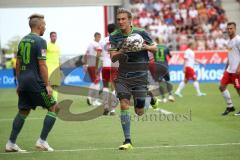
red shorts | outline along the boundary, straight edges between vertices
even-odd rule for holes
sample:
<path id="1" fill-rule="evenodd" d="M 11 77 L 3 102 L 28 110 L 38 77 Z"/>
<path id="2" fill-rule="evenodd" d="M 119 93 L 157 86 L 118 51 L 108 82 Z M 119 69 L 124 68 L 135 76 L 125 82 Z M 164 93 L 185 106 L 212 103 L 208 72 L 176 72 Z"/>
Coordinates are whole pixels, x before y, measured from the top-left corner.
<path id="1" fill-rule="evenodd" d="M 240 89 L 240 75 L 238 75 L 234 73 L 230 73 L 226 71 L 225 71 L 222 78 L 220 84 L 225 86 L 229 84 L 233 84 L 235 88 Z"/>
<path id="2" fill-rule="evenodd" d="M 185 79 L 188 80 L 197 80 L 197 77 L 195 72 L 193 68 L 189 67 L 186 67 L 185 70 Z"/>
<path id="3" fill-rule="evenodd" d="M 118 68 L 116 67 L 103 67 L 102 72 L 102 77 L 104 82 L 113 82 L 117 77 L 118 72 Z"/>
<path id="4" fill-rule="evenodd" d="M 88 72 L 91 82 L 96 83 L 98 83 L 100 80 L 100 75 L 98 74 L 97 76 L 95 69 L 97 68 L 95 66 L 91 66 L 87 68 Z"/>

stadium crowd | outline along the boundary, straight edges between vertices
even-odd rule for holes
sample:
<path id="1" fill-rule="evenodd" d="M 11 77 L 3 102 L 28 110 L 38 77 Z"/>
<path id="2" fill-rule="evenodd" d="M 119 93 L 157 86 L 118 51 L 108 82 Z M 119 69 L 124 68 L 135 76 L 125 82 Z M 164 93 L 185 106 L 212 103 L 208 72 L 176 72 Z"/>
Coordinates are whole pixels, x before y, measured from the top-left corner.
<path id="1" fill-rule="evenodd" d="M 221 0 L 130 0 L 130 9 L 134 15 L 133 25 L 144 28 L 150 33 L 153 39 L 158 37 L 161 41 L 173 50 L 178 50 L 182 51 L 186 50 L 188 41 L 195 41 L 197 44 L 196 50 L 222 50 L 226 49 L 227 39 L 225 32 L 227 20 L 226 16 L 225 11 L 221 6 Z"/>

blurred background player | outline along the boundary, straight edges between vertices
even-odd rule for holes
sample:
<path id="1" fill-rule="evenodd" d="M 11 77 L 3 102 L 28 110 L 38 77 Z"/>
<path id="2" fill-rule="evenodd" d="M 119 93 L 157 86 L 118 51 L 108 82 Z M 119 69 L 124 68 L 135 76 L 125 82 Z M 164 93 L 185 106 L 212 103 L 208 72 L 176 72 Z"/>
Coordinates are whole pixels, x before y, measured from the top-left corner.
<path id="1" fill-rule="evenodd" d="M 57 86 L 58 88 L 61 84 L 60 64 L 60 48 L 56 42 L 57 38 L 57 33 L 55 32 L 50 32 L 50 41 L 47 45 L 47 58 L 46 62 L 48 67 L 48 73 L 50 84 L 53 89 L 53 96 L 57 102 L 58 97 Z"/>
<path id="2" fill-rule="evenodd" d="M 119 62 L 112 63 L 110 56 L 109 50 L 110 48 L 109 36 L 106 36 L 102 42 L 101 40 L 102 52 L 101 56 L 102 64 L 102 73 L 103 87 L 102 100 L 103 98 L 104 111 L 103 115 L 108 115 L 109 111 L 110 113 L 110 115 L 115 115 L 115 108 L 117 107 L 118 101 L 118 100 L 115 93 L 114 79 L 115 80 L 117 76 L 118 64 L 115 64 Z M 110 34 L 116 29 L 116 25 L 114 24 L 109 24 L 108 27 L 108 33 Z M 112 91 L 109 90 L 109 86 L 111 89 Z"/>
<path id="3" fill-rule="evenodd" d="M 14 51 L 14 56 L 11 60 L 13 72 L 14 80 L 15 85 L 17 86 L 16 73 L 16 63 L 17 57 L 16 59 L 17 55 L 17 53 L 18 52 Z"/>
<path id="4" fill-rule="evenodd" d="M 161 98 L 162 98 L 161 101 L 165 103 L 167 102 L 167 100 L 174 102 L 175 100 L 173 96 L 172 91 L 173 88 L 171 83 L 170 82 L 170 77 L 168 67 L 168 62 L 167 58 L 171 58 L 172 56 L 170 53 L 170 52 L 169 48 L 164 45 L 160 44 L 160 42 L 159 38 L 156 38 L 155 40 L 157 44 L 157 51 L 154 55 L 153 53 L 154 58 L 154 62 L 152 63 L 150 63 L 150 70 L 154 80 L 159 83 L 159 90 Z M 156 99 L 152 96 L 151 95 L 153 94 L 150 94 L 151 98 L 151 104 L 153 108 L 155 108 L 157 107 L 155 101 L 156 103 Z M 163 86 L 166 86 L 166 88 L 168 95 L 168 99 L 165 98 L 165 87 Z"/>
<path id="5" fill-rule="evenodd" d="M 200 63 L 202 63 L 199 60 L 195 59 L 195 55 L 194 51 L 195 47 L 195 43 L 193 42 L 189 42 L 188 44 L 188 48 L 184 53 L 184 81 L 180 82 L 180 83 L 175 93 L 175 95 L 180 96 L 178 97 L 183 97 L 181 93 L 182 90 L 185 86 L 189 80 L 193 80 L 193 85 L 197 92 L 197 96 L 205 96 L 206 94 L 201 92 L 200 90 L 199 83 L 197 80 L 197 77 L 195 72 L 194 69 L 195 62 Z"/>
<path id="6" fill-rule="evenodd" d="M 31 33 L 22 38 L 19 44 L 17 56 L 16 69 L 16 75 L 18 83 L 17 89 L 18 97 L 18 107 L 19 111 L 16 116 L 13 122 L 12 126 L 12 130 L 8 141 L 6 145 L 5 152 L 21 152 L 25 151 L 20 148 L 16 143 L 17 137 L 21 130 L 27 117 L 32 109 L 35 110 L 37 106 L 41 106 L 49 111 L 48 112 L 44 119 L 43 127 L 39 138 L 36 143 L 36 147 L 41 150 L 48 151 L 53 151 L 53 148 L 50 147 L 46 140 L 48 135 L 52 128 L 56 120 L 56 116 L 58 111 L 58 107 L 55 100 L 52 96 L 52 89 L 49 83 L 48 78 L 48 69 L 46 63 L 46 53 L 47 45 L 45 40 L 40 37 L 44 34 L 45 30 L 45 23 L 44 16 L 39 14 L 34 14 L 29 17 L 29 25 L 31 29 Z"/>
<path id="7" fill-rule="evenodd" d="M 101 105 L 97 98 L 99 98 L 100 84 L 100 78 L 99 59 L 101 55 L 102 49 L 100 43 L 101 38 L 101 34 L 97 32 L 95 33 L 94 34 L 94 39 L 88 46 L 86 53 L 84 57 L 84 61 L 86 65 L 88 74 L 90 78 L 91 82 L 91 86 L 90 84 L 88 95 L 87 102 L 89 105 L 97 106 Z"/>
<path id="8" fill-rule="evenodd" d="M 115 81 L 117 96 L 120 100 L 120 104 L 121 114 L 120 112 L 121 123 L 124 135 L 125 140 L 121 146 L 119 146 L 119 150 L 124 150 L 133 149 L 132 145 L 130 133 L 130 114 L 129 109 L 131 96 L 133 96 L 135 113 L 140 116 L 144 114 L 145 100 L 147 95 L 148 89 L 147 87 L 148 83 L 148 61 L 149 63 L 148 51 L 155 52 L 157 49 L 153 42 L 146 31 L 142 29 L 131 26 L 132 16 L 131 12 L 123 8 L 119 8 L 117 11 L 117 23 L 118 27 L 110 36 L 110 42 L 111 46 L 110 50 L 111 58 L 113 62 L 119 61 L 118 76 Z M 128 37 L 131 37 L 133 35 L 137 35 L 140 37 L 142 37 L 145 44 L 141 50 L 135 51 L 131 50 L 134 46 L 134 41 L 130 44 L 126 44 Z M 126 48 L 122 46 L 129 46 Z"/>
<path id="9" fill-rule="evenodd" d="M 230 113 L 235 111 L 229 91 L 227 89 L 227 85 L 229 84 L 233 84 L 238 94 L 240 95 L 240 36 L 238 35 L 236 35 L 236 23 L 234 22 L 229 22 L 227 25 L 227 32 L 230 39 L 228 43 L 228 61 L 225 68 L 225 71 L 221 80 L 219 88 L 225 101 L 227 106 L 225 111 L 221 114 L 224 116 Z M 240 116 L 240 110 L 239 112 L 234 115 Z"/>

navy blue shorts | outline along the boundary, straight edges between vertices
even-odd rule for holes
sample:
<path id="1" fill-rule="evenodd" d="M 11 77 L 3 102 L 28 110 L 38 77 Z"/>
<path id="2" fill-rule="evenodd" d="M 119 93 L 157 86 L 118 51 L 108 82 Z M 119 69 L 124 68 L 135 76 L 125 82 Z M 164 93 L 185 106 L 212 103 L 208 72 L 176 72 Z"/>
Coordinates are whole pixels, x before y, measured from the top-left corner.
<path id="1" fill-rule="evenodd" d="M 150 70 L 151 73 L 154 80 L 158 82 L 159 81 L 165 80 L 166 81 L 170 81 L 170 77 L 168 67 L 169 66 L 165 63 L 154 63 L 154 69 Z"/>
<path id="2" fill-rule="evenodd" d="M 133 72 L 123 73 L 119 73 L 118 77 L 115 81 L 117 96 L 120 100 L 122 99 L 126 99 L 130 100 L 131 98 L 131 96 L 133 96 L 134 102 L 134 107 L 139 108 L 143 108 L 145 104 L 145 100 L 147 95 L 148 90 L 147 86 L 148 82 L 147 80 L 148 75 L 146 71 L 142 72 Z"/>
<path id="3" fill-rule="evenodd" d="M 48 91 L 44 90 L 40 92 L 33 92 L 23 91 L 19 91 L 18 95 L 19 97 L 18 102 L 18 106 L 19 110 L 27 110 L 34 109 L 38 106 L 40 106 L 44 108 L 48 109 L 57 103 L 53 97 L 54 96 L 48 97 L 47 92 Z"/>

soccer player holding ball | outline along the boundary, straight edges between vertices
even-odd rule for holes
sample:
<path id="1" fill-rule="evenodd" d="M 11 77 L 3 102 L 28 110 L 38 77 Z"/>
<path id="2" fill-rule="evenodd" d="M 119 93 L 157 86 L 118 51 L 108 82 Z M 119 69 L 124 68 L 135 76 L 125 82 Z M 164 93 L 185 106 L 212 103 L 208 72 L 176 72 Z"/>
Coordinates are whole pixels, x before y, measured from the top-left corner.
<path id="1" fill-rule="evenodd" d="M 111 46 L 110 51 L 112 62 L 119 61 L 118 77 L 115 81 L 117 96 L 120 101 L 120 105 L 121 113 L 120 117 L 125 140 L 121 146 L 119 146 L 119 150 L 125 150 L 132 149 L 132 145 L 130 131 L 130 114 L 129 109 L 131 96 L 133 96 L 135 113 L 140 116 L 144 114 L 144 110 L 145 100 L 148 91 L 147 87 L 148 81 L 148 61 L 149 63 L 148 51 L 155 52 L 157 49 L 152 40 L 148 35 L 143 29 L 133 27 L 131 24 L 132 16 L 131 12 L 123 8 L 119 8 L 117 12 L 117 23 L 118 27 L 110 36 L 110 42 Z M 141 38 L 138 37 L 142 37 L 144 41 L 143 40 L 142 48 L 136 47 L 135 44 L 140 45 Z M 136 36 L 137 38 L 133 38 Z"/>

